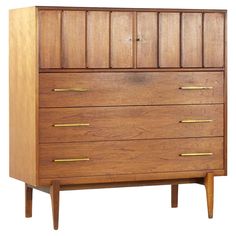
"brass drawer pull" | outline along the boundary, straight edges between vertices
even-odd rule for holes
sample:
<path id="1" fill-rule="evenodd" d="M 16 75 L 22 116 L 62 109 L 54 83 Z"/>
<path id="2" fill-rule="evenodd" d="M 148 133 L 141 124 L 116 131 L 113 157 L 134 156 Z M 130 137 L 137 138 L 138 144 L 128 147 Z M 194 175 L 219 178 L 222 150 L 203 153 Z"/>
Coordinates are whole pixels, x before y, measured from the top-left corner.
<path id="1" fill-rule="evenodd" d="M 214 120 L 206 119 L 207 120 L 201 119 L 203 120 L 182 120 L 178 122 L 183 123 L 209 123 L 213 121 Z"/>
<path id="2" fill-rule="evenodd" d="M 181 87 L 178 89 L 185 90 L 209 90 L 214 88 L 210 86 L 183 86 L 185 87 Z"/>
<path id="3" fill-rule="evenodd" d="M 75 158 L 61 159 L 54 159 L 53 162 L 58 162 L 56 163 L 65 162 L 76 162 L 83 161 L 87 161 L 91 160 L 87 157 L 82 157 L 80 158 Z"/>
<path id="4" fill-rule="evenodd" d="M 211 156 L 214 154 L 212 153 L 183 153 L 179 155 L 183 157 L 192 156 Z"/>
<path id="5" fill-rule="evenodd" d="M 75 124 L 71 123 L 73 124 L 53 124 L 53 127 L 79 127 L 86 126 L 90 126 L 90 124 L 88 123 L 73 123 Z"/>
<path id="6" fill-rule="evenodd" d="M 88 89 L 82 88 L 54 88 L 53 91 L 56 92 L 84 92 L 88 91 Z"/>

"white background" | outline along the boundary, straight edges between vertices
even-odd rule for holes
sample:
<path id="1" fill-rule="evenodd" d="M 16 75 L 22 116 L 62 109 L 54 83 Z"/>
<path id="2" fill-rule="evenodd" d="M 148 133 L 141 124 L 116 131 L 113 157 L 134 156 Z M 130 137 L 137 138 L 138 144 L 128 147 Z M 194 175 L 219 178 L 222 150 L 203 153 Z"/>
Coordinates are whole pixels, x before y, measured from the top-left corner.
<path id="1" fill-rule="evenodd" d="M 123 0 L 105 0 L 97 1 L 93 0 L 75 1 L 66 0 L 62 1 L 0 0 L 0 139 L 0 235 L 32 235 L 36 236 L 49 235 L 113 236 L 168 235 L 194 236 L 198 235 L 215 235 L 236 236 L 236 230 L 236 187 L 235 183 L 236 171 L 236 142 L 235 138 L 236 114 L 236 71 L 236 8 L 234 0 L 145 0 L 139 1 Z M 211 8 L 228 9 L 228 79 L 229 121 L 228 136 L 229 141 L 228 150 L 228 177 L 215 177 L 215 195 L 214 218 L 210 221 L 207 217 L 205 190 L 203 186 L 192 184 L 180 186 L 179 201 L 179 209 L 170 209 L 170 186 L 108 189 L 61 192 L 59 230 L 55 232 L 52 228 L 51 206 L 49 195 L 36 191 L 34 193 L 33 218 L 28 219 L 24 218 L 24 184 L 8 177 L 8 94 L 8 9 L 36 5 L 92 6 L 93 6 L 108 7 L 131 7 L 170 8 Z"/>

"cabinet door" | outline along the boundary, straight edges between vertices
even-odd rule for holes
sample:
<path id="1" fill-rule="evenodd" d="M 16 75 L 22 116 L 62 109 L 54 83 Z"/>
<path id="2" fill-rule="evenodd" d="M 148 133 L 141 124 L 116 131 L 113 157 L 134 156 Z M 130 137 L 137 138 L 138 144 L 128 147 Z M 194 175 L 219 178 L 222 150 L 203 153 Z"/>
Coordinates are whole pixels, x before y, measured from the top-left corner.
<path id="1" fill-rule="evenodd" d="M 155 12 L 138 12 L 137 15 L 137 63 L 137 67 L 141 68 L 146 67 L 157 67 L 157 17 L 157 13 Z"/>
<path id="2" fill-rule="evenodd" d="M 88 11 L 87 16 L 87 67 L 90 68 L 108 68 L 109 66 L 109 12 L 103 11 Z"/>
<path id="3" fill-rule="evenodd" d="M 83 68 L 86 66 L 85 57 L 85 37 L 86 39 L 85 32 L 86 27 L 85 25 L 86 19 L 86 15 L 85 11 L 63 11 L 62 26 L 62 38 L 63 60 L 63 67 L 66 68 Z"/>
<path id="4" fill-rule="evenodd" d="M 222 13 L 205 13 L 204 16 L 204 66 L 207 67 L 223 67 L 224 65 L 224 14 Z"/>
<path id="5" fill-rule="evenodd" d="M 202 13 L 183 13 L 182 16 L 182 66 L 185 67 L 202 67 Z"/>
<path id="6" fill-rule="evenodd" d="M 133 13 L 131 12 L 111 12 L 111 67 L 114 68 L 132 68 L 133 66 Z"/>
<path id="7" fill-rule="evenodd" d="M 39 44 L 40 64 L 40 68 L 60 68 L 61 66 L 61 11 L 59 10 L 41 10 L 43 11 L 39 11 Z"/>
<path id="8" fill-rule="evenodd" d="M 179 67 L 180 65 L 180 14 L 178 13 L 160 13 L 159 16 L 159 63 L 160 67 Z"/>

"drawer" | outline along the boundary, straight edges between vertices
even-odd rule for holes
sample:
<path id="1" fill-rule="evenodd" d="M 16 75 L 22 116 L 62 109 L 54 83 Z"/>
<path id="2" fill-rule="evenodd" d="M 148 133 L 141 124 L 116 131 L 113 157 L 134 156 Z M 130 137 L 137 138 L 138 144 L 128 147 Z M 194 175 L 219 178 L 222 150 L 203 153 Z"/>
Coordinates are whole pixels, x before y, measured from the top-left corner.
<path id="1" fill-rule="evenodd" d="M 143 140 L 121 141 L 90 142 L 51 144 L 40 144 L 40 178 L 58 178 L 90 176 L 107 175 L 114 175 L 163 172 L 186 171 L 223 169 L 223 138 L 190 138 L 186 139 L 175 139 Z"/>
<path id="2" fill-rule="evenodd" d="M 95 141 L 102 140 L 117 140 L 140 139 L 169 138 L 194 137 L 215 136 L 223 136 L 223 105 L 220 104 L 216 105 L 189 105 L 167 106 L 138 106 L 116 107 L 100 107 L 78 108 L 40 108 L 40 143 L 55 142 Z"/>
<path id="3" fill-rule="evenodd" d="M 128 73 L 108 73 L 40 73 L 40 107 L 67 107 L 90 106 L 102 106 L 125 105 L 146 105 L 169 104 L 195 104 L 218 103 L 223 103 L 223 72 L 166 72 Z"/>

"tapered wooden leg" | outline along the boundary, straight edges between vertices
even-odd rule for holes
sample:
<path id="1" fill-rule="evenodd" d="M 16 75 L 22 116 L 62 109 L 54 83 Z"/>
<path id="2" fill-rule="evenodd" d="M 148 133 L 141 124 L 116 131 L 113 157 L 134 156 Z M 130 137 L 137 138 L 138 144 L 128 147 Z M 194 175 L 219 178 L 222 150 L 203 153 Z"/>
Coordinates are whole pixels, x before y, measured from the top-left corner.
<path id="1" fill-rule="evenodd" d="M 26 184 L 25 185 L 25 217 L 29 218 L 32 217 L 32 201 L 33 193 L 33 189 Z"/>
<path id="2" fill-rule="evenodd" d="M 205 178 L 204 181 L 205 186 L 206 190 L 207 202 L 208 212 L 208 216 L 209 218 L 213 218 L 213 209 L 214 193 L 214 177 L 213 173 L 208 173 Z"/>
<path id="3" fill-rule="evenodd" d="M 58 229 L 59 213 L 59 200 L 60 186 L 58 181 L 53 181 L 51 186 L 50 189 L 50 193 L 52 205 L 52 209 L 53 221 L 54 229 L 56 230 Z"/>
<path id="4" fill-rule="evenodd" d="M 171 207 L 173 208 L 177 208 L 178 206 L 178 184 L 174 185 L 171 185 Z"/>

